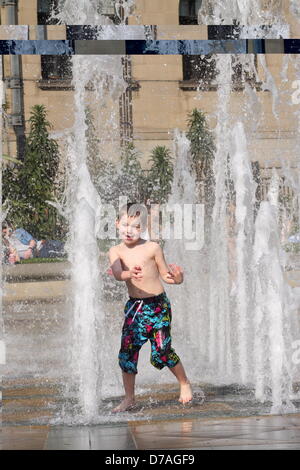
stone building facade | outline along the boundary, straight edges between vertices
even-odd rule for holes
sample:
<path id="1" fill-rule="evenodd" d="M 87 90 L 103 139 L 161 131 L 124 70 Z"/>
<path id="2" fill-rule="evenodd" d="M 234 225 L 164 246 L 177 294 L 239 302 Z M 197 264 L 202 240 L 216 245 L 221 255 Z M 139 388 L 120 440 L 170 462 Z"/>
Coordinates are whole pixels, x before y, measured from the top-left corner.
<path id="1" fill-rule="evenodd" d="M 129 85 L 118 102 L 113 104 L 119 108 L 119 129 L 118 138 L 121 144 L 131 140 L 142 153 L 145 167 L 150 153 L 156 145 L 165 145 L 172 149 L 173 130 L 177 128 L 185 130 L 187 126 L 187 115 L 195 106 L 206 113 L 211 128 L 216 126 L 216 112 L 218 108 L 218 95 L 215 80 L 214 57 L 170 55 L 134 55 L 124 58 L 124 77 Z M 292 85 L 297 78 L 293 62 L 297 61 L 297 56 L 287 55 L 283 45 L 277 42 L 274 51 L 270 40 L 266 54 L 257 54 L 253 59 L 256 70 L 256 78 L 245 83 L 238 57 L 233 58 L 236 68 L 233 75 L 228 118 L 232 124 L 246 113 L 246 107 L 250 105 L 264 110 L 258 123 L 244 121 L 249 137 L 249 149 L 252 161 L 259 161 L 260 166 L 281 165 L 281 157 L 294 161 L 297 157 L 297 104 L 291 103 Z M 13 89 L 11 83 L 12 56 L 2 56 L 3 68 L 3 78 L 6 84 L 6 103 L 5 110 L 7 117 L 4 132 L 4 152 L 10 155 L 17 155 L 18 133 L 28 133 L 27 124 L 31 108 L 35 104 L 43 104 L 47 107 L 49 121 L 54 125 L 54 135 L 59 136 L 67 129 L 72 128 L 74 112 L 73 90 L 71 81 L 72 73 L 68 57 L 52 56 L 20 55 L 21 121 L 12 121 Z M 212 26 L 196 24 L 198 20 L 197 9 L 201 1 L 167 0 L 136 0 L 134 9 L 128 20 L 128 25 L 156 25 L 148 29 L 155 39 L 215 39 L 233 30 L 216 29 Z M 18 0 L 15 24 L 24 25 L 23 38 L 30 39 L 65 39 L 70 37 L 66 25 L 48 24 L 46 28 L 36 26 L 50 21 L 48 7 L 52 0 Z M 284 2 L 282 9 L 284 21 L 288 28 L 290 38 L 298 37 L 299 25 L 292 10 L 285 6 L 289 2 Z M 12 32 L 4 25 L 8 25 L 7 6 L 3 0 L 1 10 L 0 39 L 7 39 Z M 114 17 L 109 9 L 106 15 Z"/>

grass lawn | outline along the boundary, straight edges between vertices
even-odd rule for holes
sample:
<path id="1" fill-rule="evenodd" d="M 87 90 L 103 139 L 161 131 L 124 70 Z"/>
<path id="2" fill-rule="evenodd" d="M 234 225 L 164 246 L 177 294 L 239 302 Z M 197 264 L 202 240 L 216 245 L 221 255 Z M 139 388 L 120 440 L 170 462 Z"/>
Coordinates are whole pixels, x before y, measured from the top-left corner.
<path id="1" fill-rule="evenodd" d="M 17 264 L 26 264 L 43 263 L 49 263 L 62 262 L 67 261 L 67 258 L 38 258 L 38 257 L 36 258 L 24 259 L 20 261 L 21 262 Z"/>

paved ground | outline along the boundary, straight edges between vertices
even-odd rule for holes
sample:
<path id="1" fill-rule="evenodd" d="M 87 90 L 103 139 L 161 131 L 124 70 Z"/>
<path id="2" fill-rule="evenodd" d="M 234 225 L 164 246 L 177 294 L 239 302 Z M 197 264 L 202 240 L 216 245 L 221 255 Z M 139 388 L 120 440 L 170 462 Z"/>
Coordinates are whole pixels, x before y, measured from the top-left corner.
<path id="1" fill-rule="evenodd" d="M 229 388 L 217 389 L 212 386 L 204 388 L 200 383 L 194 403 L 184 407 L 177 402 L 178 392 L 173 386 L 153 389 L 139 397 L 137 409 L 114 418 L 110 413 L 117 400 L 107 400 L 100 411 L 99 423 L 93 426 L 61 425 L 61 416 L 76 417 L 76 399 L 70 398 L 67 401 L 62 392 L 62 385 L 50 379 L 41 379 L 36 376 L 41 371 L 45 376 L 48 370 L 62 370 L 64 339 L 57 336 L 62 330 L 67 332 L 64 304 L 54 312 L 47 310 L 47 304 L 38 305 L 38 309 L 29 315 L 27 306 L 22 310 L 20 303 L 20 308 L 13 311 L 7 310 L 5 321 L 8 337 L 14 340 L 9 346 L 9 362 L 3 384 L 2 431 L 0 435 L 0 450 L 41 450 L 110 449 L 114 450 L 163 449 L 295 449 L 300 450 L 300 399 L 297 405 L 299 413 L 275 416 L 268 415 L 268 406 L 261 406 L 243 389 L 234 392 Z M 297 287 L 300 283 L 299 270 L 289 282 Z M 57 362 L 56 356 L 49 357 L 49 351 L 57 351 L 61 356 Z M 61 291 L 60 282 L 66 282 L 58 279 L 56 295 L 59 297 Z M 202 388 L 205 393 L 205 401 L 201 397 Z M 34 369 L 30 366 L 33 357 Z M 31 272 L 32 276 L 42 274 Z M 24 377 L 21 373 L 29 375 Z"/>
<path id="2" fill-rule="evenodd" d="M 89 450 L 110 449 L 115 450 L 178 449 L 227 450 L 265 449 L 300 450 L 300 414 L 295 415 L 249 417 L 245 418 L 209 419 L 194 418 L 190 419 L 170 420 L 148 423 L 131 422 L 120 425 L 109 425 L 69 427 L 33 426 L 8 426 L 3 428 L 1 439 L 1 450 L 9 449 L 16 450 L 26 449 L 31 450 Z"/>
<path id="3" fill-rule="evenodd" d="M 272 416 L 264 414 L 268 408 L 263 408 L 247 395 L 243 388 L 234 394 L 230 388 L 217 389 L 212 386 L 195 388 L 196 398 L 192 405 L 183 406 L 177 402 L 178 392 L 173 386 L 165 386 L 164 391 L 160 387 L 138 397 L 137 408 L 133 412 L 120 414 L 112 417 L 111 410 L 118 399 L 106 401 L 100 411 L 99 417 L 101 424 L 90 426 L 51 425 L 63 411 L 67 413 L 72 410 L 69 402 L 62 398 L 60 385 L 53 381 L 41 382 L 40 378 L 24 378 L 5 380 L 3 388 L 2 432 L 0 438 L 1 450 L 61 450 L 110 449 L 114 450 L 165 449 L 296 449 L 300 450 L 300 413 Z M 205 390 L 205 401 L 201 394 L 201 390 Z"/>

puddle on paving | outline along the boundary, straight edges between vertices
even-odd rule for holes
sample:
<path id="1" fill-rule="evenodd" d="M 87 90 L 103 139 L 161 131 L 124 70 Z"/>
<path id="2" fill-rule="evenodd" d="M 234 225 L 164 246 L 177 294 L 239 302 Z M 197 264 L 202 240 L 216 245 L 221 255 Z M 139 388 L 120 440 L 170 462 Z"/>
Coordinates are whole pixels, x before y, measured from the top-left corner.
<path id="1" fill-rule="evenodd" d="M 63 384 L 57 383 L 52 379 L 47 381 L 36 378 L 21 379 L 3 380 L 3 400 L 2 419 L 3 425 L 24 425 L 45 424 L 58 425 L 65 424 L 69 425 L 90 424 L 123 423 L 130 421 L 145 421 L 169 419 L 179 419 L 183 417 L 231 417 L 270 414 L 270 403 L 260 404 L 254 398 L 252 392 L 243 387 L 231 386 L 216 387 L 211 385 L 203 384 L 193 386 L 194 397 L 191 403 L 183 405 L 178 402 L 178 387 L 173 385 L 163 385 L 151 387 L 151 390 L 143 389 L 143 393 L 137 395 L 135 408 L 131 411 L 116 414 L 111 411 L 120 401 L 121 396 L 103 400 L 99 410 L 99 414 L 87 423 L 81 416 L 78 400 L 73 396 L 65 397 Z M 300 400 L 294 403 L 298 411 L 300 410 Z"/>

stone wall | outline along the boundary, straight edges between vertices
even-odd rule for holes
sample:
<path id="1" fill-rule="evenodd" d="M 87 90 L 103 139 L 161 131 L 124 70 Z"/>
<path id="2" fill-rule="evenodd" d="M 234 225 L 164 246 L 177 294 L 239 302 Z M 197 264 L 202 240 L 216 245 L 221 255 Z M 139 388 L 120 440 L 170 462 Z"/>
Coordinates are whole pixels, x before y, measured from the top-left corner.
<path id="1" fill-rule="evenodd" d="M 132 122 L 134 143 L 143 155 L 143 164 L 146 168 L 150 152 L 157 145 L 165 145 L 172 149 L 172 133 L 174 128 L 187 129 L 187 113 L 197 106 L 207 113 L 211 127 L 214 128 L 216 122 L 213 116 L 216 111 L 217 103 L 216 91 L 204 91 L 200 93 L 183 85 L 182 56 L 148 56 L 132 56 L 132 77 L 138 85 L 132 93 L 131 105 L 132 109 Z M 275 165 L 280 165 L 279 156 L 293 161 L 295 157 L 297 128 L 293 113 L 300 108 L 286 101 L 279 104 L 279 120 L 272 114 L 273 96 L 269 91 L 260 91 L 256 96 L 258 103 L 264 110 L 264 115 L 258 127 L 251 136 L 249 149 L 252 160 L 258 160 L 263 166 L 270 158 Z M 61 144 L 64 131 L 72 128 L 74 115 L 73 91 L 68 83 L 65 87 L 57 86 L 53 80 L 50 86 L 41 86 L 41 65 L 40 56 L 24 55 L 22 59 L 24 86 L 25 121 L 28 120 L 32 106 L 36 104 L 44 104 L 48 112 L 48 118 L 54 127 L 53 132 Z M 206 26 L 178 26 L 178 0 L 151 1 L 137 0 L 135 13 L 129 20 L 130 24 L 157 24 L 157 39 L 207 39 L 207 30 Z M 288 82 L 283 82 L 280 74 L 285 56 L 278 54 L 266 54 L 266 63 L 278 89 L 282 88 L 289 97 L 292 93 L 291 83 L 296 78 L 290 66 L 287 74 Z M 19 24 L 30 24 L 29 38 L 35 39 L 36 9 L 36 0 L 19 0 Z M 239 115 L 243 102 L 242 92 L 232 92 L 229 112 L 233 123 Z M 120 157 L 118 147 L 120 136 L 118 128 L 114 134 L 115 146 L 108 142 L 105 153 L 116 159 Z M 48 39 L 65 38 L 65 26 L 48 26 Z M 10 128 L 4 147 L 4 153 L 16 154 L 14 132 Z M 291 37 L 298 37 L 299 24 L 287 9 L 286 16 L 291 26 Z M 9 76 L 10 71 L 9 56 L 4 56 L 5 75 Z M 258 60 L 258 76 L 265 78 L 263 67 Z M 7 112 L 10 113 L 11 93 L 7 89 Z M 118 99 L 113 105 L 118 114 Z M 2 23 L 6 23 L 2 8 Z M 101 146 L 106 146 L 104 138 Z M 65 151 L 62 145 L 62 153 Z"/>

